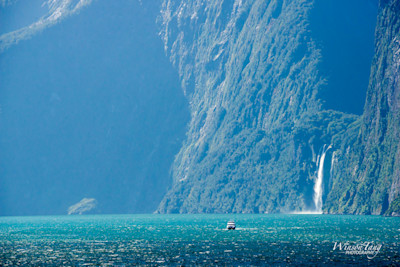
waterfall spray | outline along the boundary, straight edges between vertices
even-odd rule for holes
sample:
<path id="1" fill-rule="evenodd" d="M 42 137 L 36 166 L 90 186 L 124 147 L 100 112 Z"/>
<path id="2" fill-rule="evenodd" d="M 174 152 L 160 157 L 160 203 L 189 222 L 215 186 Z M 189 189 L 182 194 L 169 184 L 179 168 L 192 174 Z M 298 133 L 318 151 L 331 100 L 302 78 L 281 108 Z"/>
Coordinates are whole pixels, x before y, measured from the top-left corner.
<path id="1" fill-rule="evenodd" d="M 316 210 L 316 212 L 321 213 L 322 213 L 322 191 L 323 173 L 323 169 L 326 153 L 331 147 L 331 145 L 325 149 L 326 145 L 324 145 L 321 155 L 319 158 L 318 168 L 317 179 L 314 186 L 314 193 L 313 198 Z"/>

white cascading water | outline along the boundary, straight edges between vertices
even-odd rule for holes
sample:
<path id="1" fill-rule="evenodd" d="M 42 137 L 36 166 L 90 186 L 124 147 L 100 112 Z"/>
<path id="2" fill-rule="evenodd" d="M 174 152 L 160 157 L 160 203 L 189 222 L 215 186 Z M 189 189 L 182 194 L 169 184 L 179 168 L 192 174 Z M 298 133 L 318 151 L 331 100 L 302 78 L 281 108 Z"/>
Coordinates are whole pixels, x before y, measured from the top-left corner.
<path id="1" fill-rule="evenodd" d="M 317 179 L 314 185 L 314 193 L 313 198 L 317 214 L 318 213 L 322 213 L 322 192 L 323 174 L 323 170 L 326 153 L 331 147 L 331 145 L 327 148 L 325 150 L 326 145 L 324 145 L 321 155 L 319 159 L 318 168 Z"/>

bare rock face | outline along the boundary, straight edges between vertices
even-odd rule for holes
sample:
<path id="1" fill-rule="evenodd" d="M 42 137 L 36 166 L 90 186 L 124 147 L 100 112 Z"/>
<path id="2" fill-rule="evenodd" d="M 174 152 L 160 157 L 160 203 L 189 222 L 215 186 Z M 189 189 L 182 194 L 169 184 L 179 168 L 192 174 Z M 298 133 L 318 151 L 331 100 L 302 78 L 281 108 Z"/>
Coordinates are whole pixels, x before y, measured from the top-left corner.
<path id="1" fill-rule="evenodd" d="M 88 213 L 92 213 L 95 209 L 97 205 L 97 200 L 93 198 L 83 198 L 81 201 L 73 205 L 68 208 L 68 215 L 80 215 Z"/>

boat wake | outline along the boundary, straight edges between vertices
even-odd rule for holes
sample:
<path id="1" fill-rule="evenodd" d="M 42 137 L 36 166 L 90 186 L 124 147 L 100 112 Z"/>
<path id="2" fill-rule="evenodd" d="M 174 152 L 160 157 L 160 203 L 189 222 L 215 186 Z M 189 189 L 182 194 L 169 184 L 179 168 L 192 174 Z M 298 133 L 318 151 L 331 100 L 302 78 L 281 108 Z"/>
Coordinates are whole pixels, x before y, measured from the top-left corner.
<path id="1" fill-rule="evenodd" d="M 237 228 L 234 230 L 230 230 L 225 228 L 225 229 L 218 228 L 215 230 L 228 231 L 255 231 L 260 229 L 258 228 Z"/>

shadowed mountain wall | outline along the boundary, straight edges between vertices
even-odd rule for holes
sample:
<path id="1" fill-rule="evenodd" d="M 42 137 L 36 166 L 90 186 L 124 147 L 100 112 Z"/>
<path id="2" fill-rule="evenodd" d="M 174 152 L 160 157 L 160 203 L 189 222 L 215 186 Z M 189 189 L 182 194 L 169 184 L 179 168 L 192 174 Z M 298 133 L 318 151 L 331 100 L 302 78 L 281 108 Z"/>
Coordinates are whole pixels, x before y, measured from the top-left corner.
<path id="1" fill-rule="evenodd" d="M 400 200 L 399 196 L 400 186 L 400 149 L 399 145 L 400 137 L 400 17 L 400 1 L 380 1 L 375 43 L 375 55 L 372 63 L 371 74 L 364 111 L 357 140 L 349 143 L 343 142 L 343 151 L 347 151 L 339 161 L 339 165 L 335 170 L 335 175 L 338 179 L 329 196 L 326 211 L 336 213 L 400 215 Z"/>
<path id="2" fill-rule="evenodd" d="M 189 100 L 191 116 L 186 140 L 174 162 L 173 169 L 174 183 L 159 207 L 158 212 L 220 212 L 266 213 L 314 210 L 313 192 L 319 156 L 324 145 L 334 145 L 327 155 L 327 168 L 329 173 L 333 152 L 340 147 L 342 136 L 352 130 L 350 139 L 355 137 L 360 121 L 360 117 L 342 111 L 359 111 L 364 99 L 342 100 L 342 94 L 349 88 L 334 88 L 330 84 L 345 78 L 340 75 L 348 72 L 359 80 L 368 81 L 369 68 L 363 65 L 372 58 L 373 34 L 376 5 L 363 5 L 364 1 L 358 1 L 358 5 L 341 3 L 350 8 L 338 16 L 337 20 L 346 19 L 355 9 L 359 18 L 367 14 L 373 20 L 365 26 L 369 29 L 353 36 L 350 29 L 337 38 L 349 37 L 347 42 L 354 46 L 361 45 L 360 51 L 371 51 L 360 60 L 356 57 L 348 59 L 348 53 L 338 53 L 329 56 L 345 59 L 352 64 L 330 64 L 323 54 L 332 53 L 332 44 L 324 25 L 335 30 L 332 34 L 339 33 L 341 28 L 325 22 L 326 18 L 316 16 L 315 12 L 328 10 L 332 2 L 326 0 L 323 4 L 308 0 L 264 1 L 193 1 L 165 0 L 163 6 L 161 17 L 162 36 L 168 56 L 178 70 L 185 93 Z M 332 185 L 332 181 L 327 174 L 324 185 L 324 201 Z M 365 95 L 366 88 L 359 84 L 355 90 L 356 95 Z M 362 70 L 354 68 L 358 63 L 364 66 Z M 336 94 L 337 106 L 330 96 Z M 359 107 L 349 107 L 350 103 Z"/>

